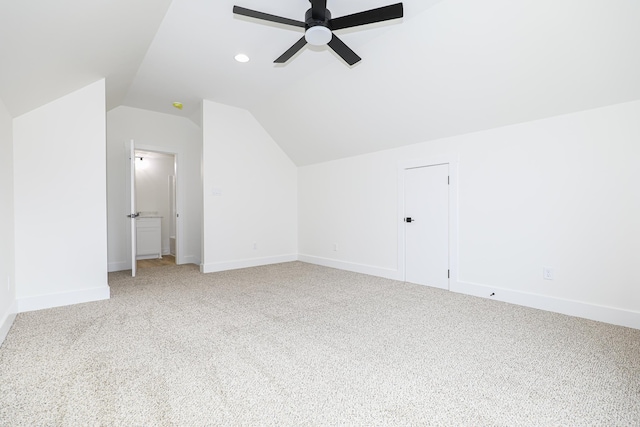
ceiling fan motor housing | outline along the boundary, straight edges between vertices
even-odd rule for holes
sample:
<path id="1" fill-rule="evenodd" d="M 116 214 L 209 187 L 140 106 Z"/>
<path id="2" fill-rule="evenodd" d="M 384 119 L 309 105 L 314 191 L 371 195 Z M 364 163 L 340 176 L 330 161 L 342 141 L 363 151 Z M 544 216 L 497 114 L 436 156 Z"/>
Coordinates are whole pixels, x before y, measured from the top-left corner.
<path id="1" fill-rule="evenodd" d="M 327 9 L 325 9 L 325 14 L 324 19 L 320 18 L 321 19 L 314 18 L 312 13 L 312 9 L 308 9 L 305 14 L 305 21 L 307 29 L 313 26 L 321 25 L 329 28 L 329 21 L 332 17 L 331 12 Z"/>

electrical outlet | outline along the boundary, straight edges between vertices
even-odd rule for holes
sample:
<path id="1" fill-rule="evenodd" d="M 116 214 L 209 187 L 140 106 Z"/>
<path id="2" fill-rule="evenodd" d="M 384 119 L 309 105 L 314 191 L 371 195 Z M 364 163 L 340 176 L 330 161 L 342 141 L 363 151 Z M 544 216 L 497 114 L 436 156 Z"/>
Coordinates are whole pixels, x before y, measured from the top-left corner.
<path id="1" fill-rule="evenodd" d="M 257 242 L 254 242 L 253 245 L 253 249 L 256 250 L 257 250 Z"/>
<path id="2" fill-rule="evenodd" d="M 333 245 L 333 251 L 338 251 L 338 245 L 339 244 L 335 243 Z"/>
<path id="3" fill-rule="evenodd" d="M 548 267 L 543 267 L 543 279 L 548 280 L 553 280 L 554 278 L 554 273 L 552 268 Z"/>

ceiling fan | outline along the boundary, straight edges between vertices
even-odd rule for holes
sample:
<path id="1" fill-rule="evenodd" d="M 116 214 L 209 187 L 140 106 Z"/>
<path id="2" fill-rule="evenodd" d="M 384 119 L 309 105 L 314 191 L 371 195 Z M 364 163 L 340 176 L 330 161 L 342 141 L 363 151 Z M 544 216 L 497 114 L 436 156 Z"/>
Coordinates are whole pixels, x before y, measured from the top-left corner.
<path id="1" fill-rule="evenodd" d="M 399 3 L 332 19 L 331 13 L 326 6 L 326 0 L 310 0 L 311 7 L 306 13 L 304 22 L 290 19 L 248 9 L 238 6 L 233 6 L 233 13 L 253 18 L 304 28 L 306 34 L 283 54 L 273 62 L 278 63 L 285 63 L 308 43 L 315 46 L 327 45 L 339 55 L 348 65 L 354 65 L 362 59 L 335 35 L 332 31 L 349 28 L 399 18 L 403 17 L 403 4 Z"/>

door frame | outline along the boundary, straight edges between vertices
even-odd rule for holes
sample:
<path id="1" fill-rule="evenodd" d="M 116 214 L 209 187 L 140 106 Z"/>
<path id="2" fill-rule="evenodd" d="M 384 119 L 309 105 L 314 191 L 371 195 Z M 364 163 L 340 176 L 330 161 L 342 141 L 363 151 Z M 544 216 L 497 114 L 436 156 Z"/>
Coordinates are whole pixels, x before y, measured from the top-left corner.
<path id="1" fill-rule="evenodd" d="M 127 216 L 131 220 L 129 220 L 127 229 L 129 230 L 130 256 L 128 262 L 131 262 L 131 273 L 132 277 L 136 277 L 137 269 L 136 255 L 137 249 L 137 228 L 136 219 L 137 215 L 136 204 L 137 201 L 135 181 L 135 144 L 134 140 L 130 140 L 127 144 L 128 152 L 128 165 L 127 169 L 128 187 L 129 191 L 128 195 L 129 207 Z"/>
<path id="2" fill-rule="evenodd" d="M 407 169 L 434 166 L 447 164 L 449 168 L 449 265 L 450 272 L 449 283 L 449 290 L 452 290 L 452 283 L 457 283 L 458 277 L 458 157 L 454 154 L 445 154 L 436 156 L 398 162 L 398 213 L 397 217 L 398 221 L 397 236 L 398 234 L 398 248 L 397 269 L 400 280 L 406 281 L 405 257 L 406 259 L 405 246 L 406 241 L 405 232 L 404 214 L 405 208 L 405 174 Z"/>
<path id="3" fill-rule="evenodd" d="M 172 150 L 167 148 L 144 144 L 135 144 L 135 150 L 150 151 L 174 156 L 175 191 L 176 213 L 176 264 L 179 265 L 185 263 L 184 258 L 184 235 L 183 230 L 184 206 L 183 193 L 180 188 L 181 182 L 181 162 L 180 164 L 181 155 L 178 151 Z"/>

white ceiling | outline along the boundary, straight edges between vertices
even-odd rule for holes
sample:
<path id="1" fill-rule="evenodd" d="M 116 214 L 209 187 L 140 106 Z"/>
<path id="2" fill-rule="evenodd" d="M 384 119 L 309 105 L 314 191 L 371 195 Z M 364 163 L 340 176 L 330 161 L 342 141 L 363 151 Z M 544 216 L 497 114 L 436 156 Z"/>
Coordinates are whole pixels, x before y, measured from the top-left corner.
<path id="1" fill-rule="evenodd" d="M 302 21 L 308 0 L 283 0 L 267 2 L 256 0 L 57 0 L 0 0 L 0 98 L 15 117 L 102 77 L 106 77 L 108 108 L 124 105 L 188 117 L 197 122 L 202 98 L 250 110 L 296 164 L 303 165 L 622 102 L 640 98 L 640 1 L 634 0 L 406 0 L 404 19 L 336 32 L 364 60 L 351 68 L 327 48 L 305 48 L 284 66 L 272 62 L 302 36 L 302 29 L 232 15 L 233 4 Z M 328 0 L 328 7 L 336 17 L 390 4 L 397 0 Z M 248 64 L 236 63 L 233 58 L 239 51 L 252 57 Z M 171 107 L 173 101 L 183 102 L 182 112 Z"/>
<path id="2" fill-rule="evenodd" d="M 14 117 L 22 114 L 104 77 L 107 77 L 108 107 L 112 108 L 121 104 L 166 12 L 172 0 L 54 0 L 0 0 L 0 98 Z"/>

